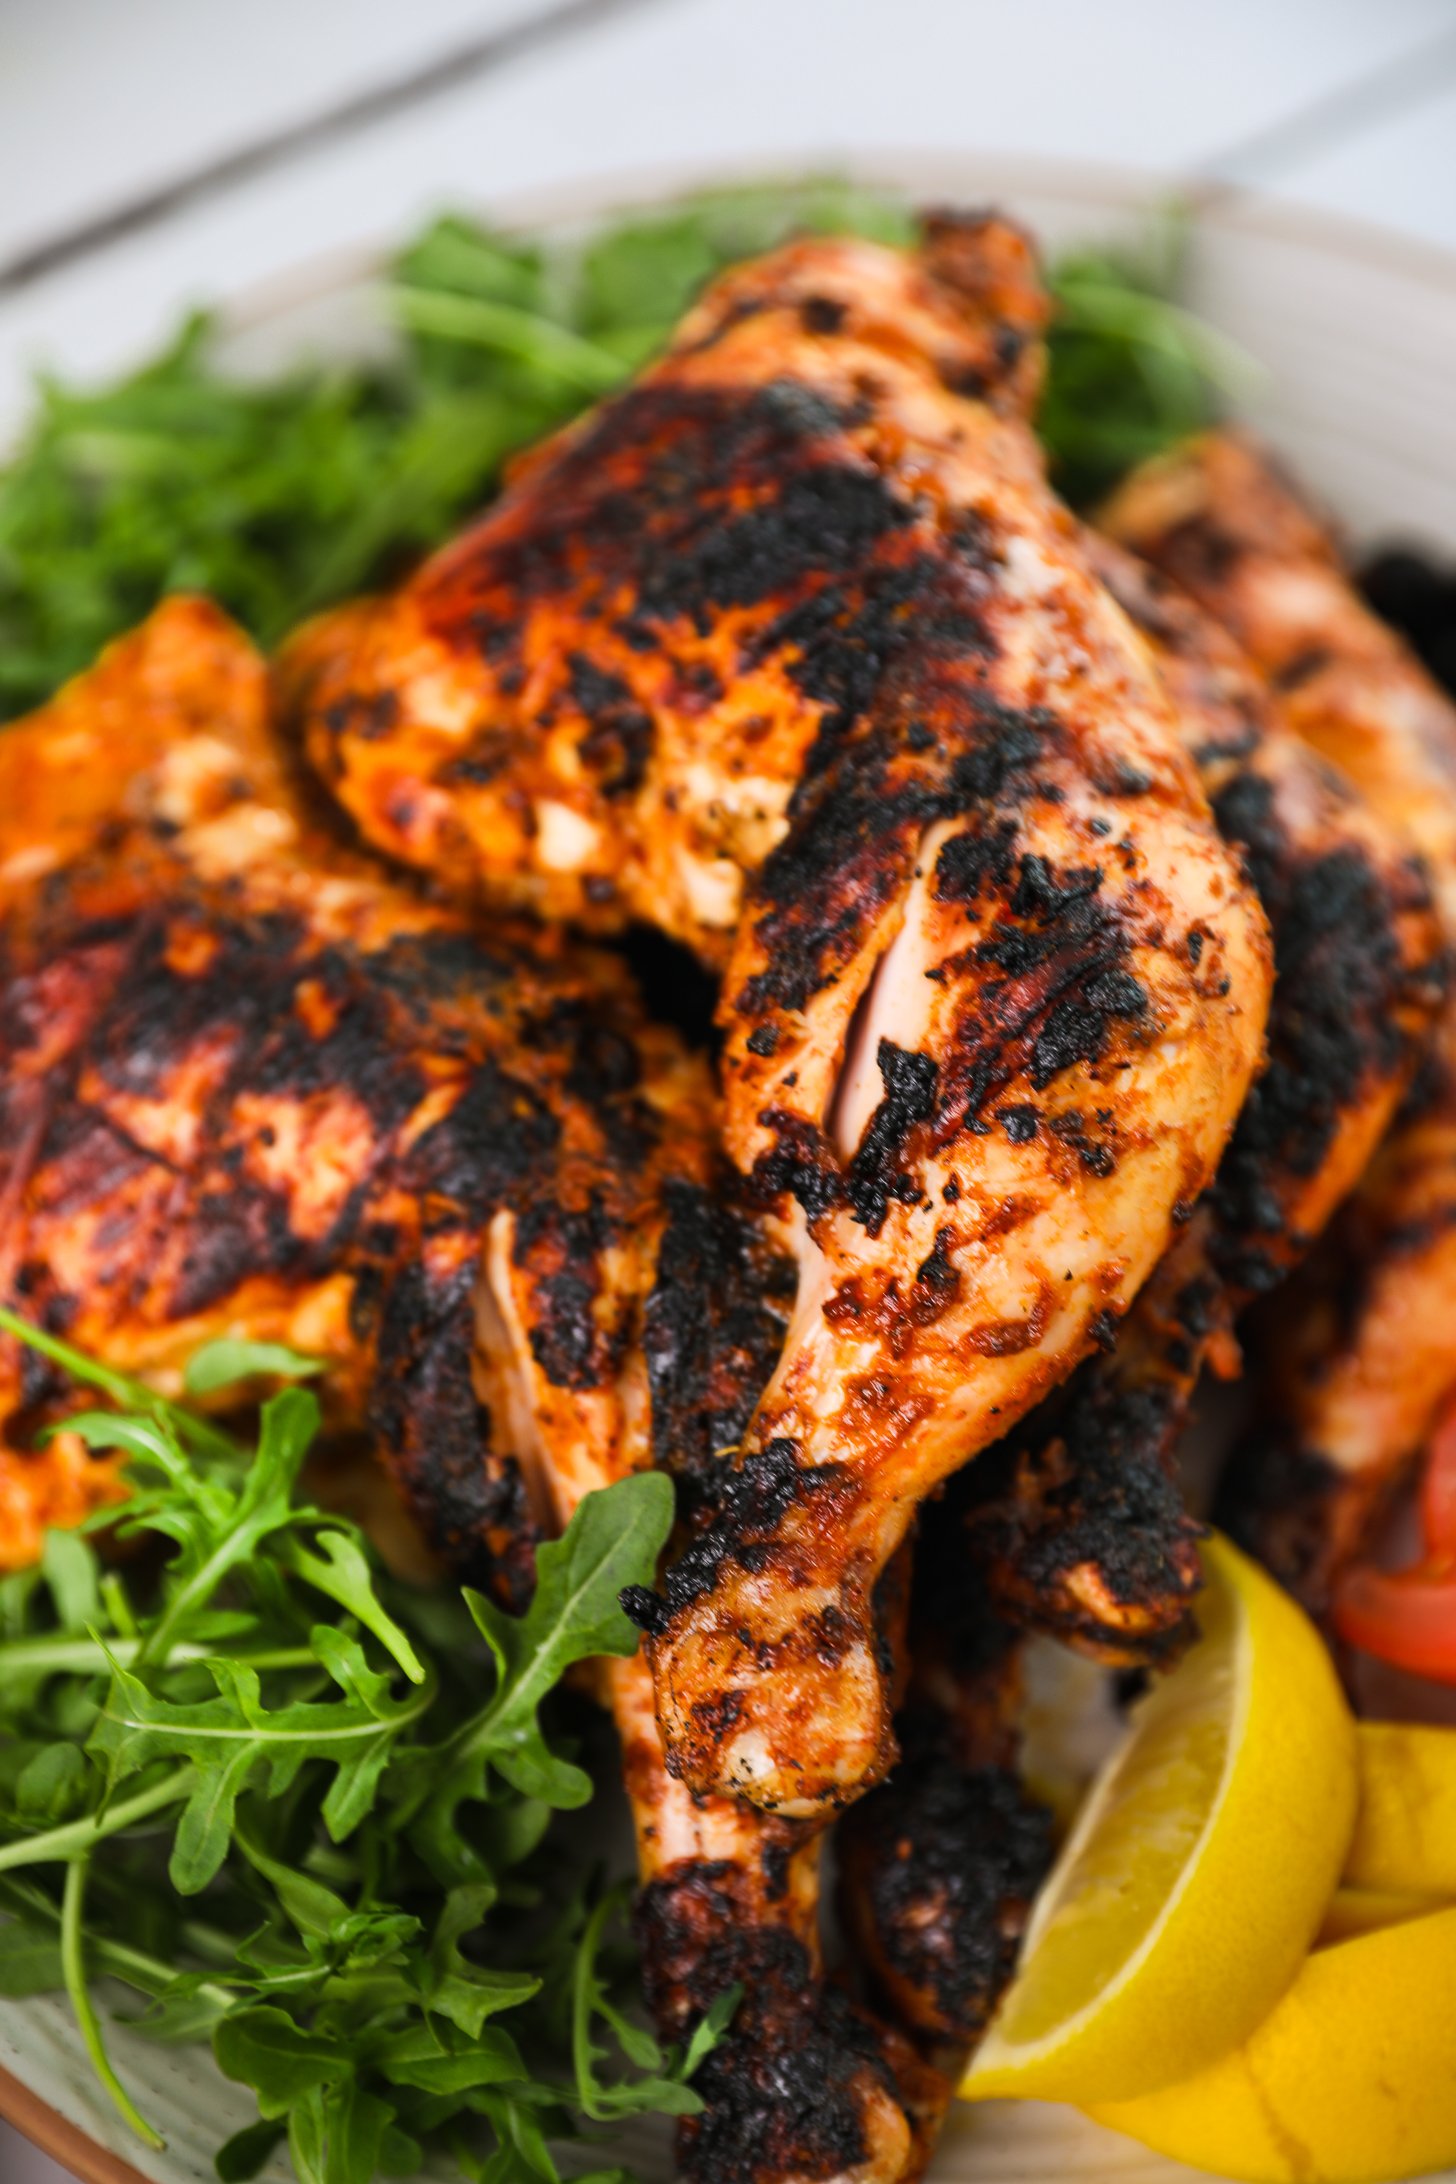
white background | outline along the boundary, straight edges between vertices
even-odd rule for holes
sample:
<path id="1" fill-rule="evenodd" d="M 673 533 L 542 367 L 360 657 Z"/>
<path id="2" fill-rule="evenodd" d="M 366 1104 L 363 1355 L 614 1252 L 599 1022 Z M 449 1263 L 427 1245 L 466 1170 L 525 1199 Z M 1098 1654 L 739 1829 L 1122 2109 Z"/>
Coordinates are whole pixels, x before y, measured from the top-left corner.
<path id="1" fill-rule="evenodd" d="M 96 375 L 146 351 L 183 306 L 242 290 L 322 251 L 388 237 L 452 201 L 486 206 L 513 193 L 594 173 L 681 162 L 822 161 L 873 148 L 1014 151 L 1186 174 L 1220 174 L 1456 251 L 1456 0 L 1089 0 L 581 0 L 574 19 L 545 34 L 552 0 L 0 0 L 0 434 L 15 427 L 36 364 Z M 489 34 L 527 26 L 537 35 L 375 121 L 320 138 L 20 287 L 6 285 L 6 268 L 200 169 L 357 96 L 396 83 Z M 57 2184 L 64 2174 L 0 2125 L 0 2184 Z"/>

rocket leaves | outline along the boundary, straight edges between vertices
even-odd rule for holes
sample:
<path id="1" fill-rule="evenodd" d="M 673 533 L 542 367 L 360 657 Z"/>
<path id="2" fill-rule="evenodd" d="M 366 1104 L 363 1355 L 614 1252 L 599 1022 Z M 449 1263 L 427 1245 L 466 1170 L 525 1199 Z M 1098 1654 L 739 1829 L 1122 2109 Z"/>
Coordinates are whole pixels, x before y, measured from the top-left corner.
<path id="1" fill-rule="evenodd" d="M 509 1617 L 479 1592 L 466 1591 L 466 1605 L 491 1650 L 499 1679 L 495 1699 L 465 1742 L 467 1750 L 487 1756 L 511 1787 L 558 1809 L 584 1804 L 592 1794 L 589 1776 L 548 1749 L 537 1719 L 542 1702 L 568 1668 L 580 1660 L 604 1655 L 631 1656 L 639 1636 L 618 1603 L 621 1590 L 636 1581 L 629 1571 L 654 1569 L 672 1523 L 674 1500 L 671 1482 L 662 1474 L 642 1474 L 622 1480 L 608 1492 L 585 1496 L 564 1538 L 538 1550 L 536 1592 L 524 1617 Z"/>
<path id="2" fill-rule="evenodd" d="M 120 1405 L 67 1421 L 92 1448 L 122 1451 L 131 1498 L 102 1516 L 125 1550 L 109 1567 L 85 1533 L 50 1536 L 39 1569 L 0 1579 L 0 1996 L 66 1989 L 100 2080 L 137 2134 L 153 2136 L 111 2063 L 91 1984 L 106 1974 L 142 1999 L 137 2028 L 162 2041 L 210 2040 L 220 2069 L 255 2092 L 260 2118 L 218 2150 L 218 2175 L 242 2184 L 285 2142 L 301 2184 L 364 2184 L 444 2155 L 478 2176 L 558 2178 L 554 2146 L 619 2116 L 694 2111 L 690 2074 L 721 2030 L 721 2012 L 683 2055 L 665 2055 L 633 2014 L 631 1956 L 607 1932 L 619 1903 L 560 1838 L 553 1817 L 591 1798 L 589 1710 L 573 1721 L 559 1683 L 575 1663 L 632 1652 L 637 1637 L 617 1603 L 623 1586 L 650 1582 L 672 1518 L 672 1488 L 661 1476 L 632 1477 L 584 1500 L 562 1538 L 540 1549 L 535 1597 L 519 1618 L 475 1592 L 414 1592 L 390 1579 L 355 1526 L 309 1501 L 300 1480 L 320 1419 L 313 1394 L 289 1384 L 263 1404 L 254 1446 L 45 1338 L 46 1352 Z M 272 1346 L 216 1345 L 187 1385 L 208 1393 L 295 1377 L 311 1362 Z"/>
<path id="3" fill-rule="evenodd" d="M 680 315 L 715 272 L 796 232 L 848 232 L 908 243 L 916 225 L 903 203 L 830 177 L 723 191 L 615 222 L 584 242 L 537 247 L 457 216 L 438 219 L 399 254 L 379 295 L 399 337 L 387 355 L 306 362 L 274 379 L 232 376 L 220 359 L 215 326 L 196 316 L 143 368 L 101 389 L 40 383 L 33 420 L 0 478 L 0 719 L 38 703 L 173 589 L 206 590 L 267 646 L 305 615 L 382 581 L 441 540 L 492 491 L 506 460 L 604 394 L 662 346 Z M 1172 302 L 1179 276 L 1176 227 L 1153 226 L 1141 247 L 1079 251 L 1048 269 L 1055 306 L 1041 429 L 1060 489 L 1076 500 L 1102 493 L 1134 460 L 1211 421 L 1220 391 L 1240 375 L 1226 345 Z M 194 1364 L 188 1394 L 209 1394 L 212 1373 L 232 1373 L 247 1345 L 216 1344 Z M 243 1368 L 253 1375 L 292 1369 L 257 1353 Z"/>

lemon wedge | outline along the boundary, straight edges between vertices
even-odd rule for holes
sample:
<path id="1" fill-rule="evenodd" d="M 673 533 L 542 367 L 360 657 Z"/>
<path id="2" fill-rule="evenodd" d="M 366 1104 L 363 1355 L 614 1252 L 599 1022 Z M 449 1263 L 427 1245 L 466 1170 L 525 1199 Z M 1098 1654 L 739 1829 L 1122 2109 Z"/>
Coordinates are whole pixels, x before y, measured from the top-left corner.
<path id="1" fill-rule="evenodd" d="M 1312 1955 L 1293 1984 L 1248 2042 L 1186 2082 L 1131 2102 L 1090 2106 L 1093 2117 L 1178 2160 L 1226 2178 L 1272 2184 L 1382 2184 L 1456 2164 L 1456 1907 L 1365 1935 Z"/>
<path id="2" fill-rule="evenodd" d="M 1350 1885 L 1364 1889 L 1456 1898 L 1456 1729 L 1368 1722 L 1358 1726 L 1360 1801 L 1345 1876 Z"/>
<path id="3" fill-rule="evenodd" d="M 1125 1740 L 1095 1783 L 1033 1914 L 1020 1966 L 960 2091 L 968 2098 L 1126 2099 L 1185 2078 L 1250 2035 L 1294 1977 L 1317 1933 L 1340 1874 L 1355 1817 L 1355 1729 L 1325 1648 L 1310 1621 L 1257 1566 L 1217 1536 L 1205 1545 L 1200 1640 L 1137 1707 Z"/>

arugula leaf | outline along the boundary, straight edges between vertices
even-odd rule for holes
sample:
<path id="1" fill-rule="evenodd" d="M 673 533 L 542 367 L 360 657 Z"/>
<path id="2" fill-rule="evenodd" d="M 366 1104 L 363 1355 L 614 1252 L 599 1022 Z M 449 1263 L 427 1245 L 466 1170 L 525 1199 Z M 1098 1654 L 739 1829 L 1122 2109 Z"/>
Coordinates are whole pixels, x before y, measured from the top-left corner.
<path id="1" fill-rule="evenodd" d="M 260 2114 L 265 2119 L 281 2119 L 306 2094 L 347 2075 L 351 2067 L 350 2053 L 338 2040 L 305 2033 L 284 2010 L 271 2007 L 256 2007 L 232 2013 L 217 2029 L 212 2047 L 225 2076 L 251 2086 L 257 2096 Z"/>
<path id="2" fill-rule="evenodd" d="M 60 1624 L 73 1630 L 87 1627 L 97 1621 L 101 1613 L 98 1560 L 86 1540 L 74 1532 L 52 1531 L 45 1534 L 39 1572 L 50 1591 Z"/>
<path id="3" fill-rule="evenodd" d="M 52 1992 L 62 1986 L 64 1980 L 58 1938 L 53 1934 L 29 1929 L 20 1920 L 10 1919 L 0 1929 L 0 1995 L 21 1998 Z"/>
<path id="4" fill-rule="evenodd" d="M 279 1545 L 276 1556 L 285 1569 L 350 1612 L 361 1625 L 379 1640 L 412 1682 L 419 1684 L 426 1681 L 426 1671 L 407 1633 L 377 1598 L 370 1564 L 357 1539 L 349 1533 L 331 1528 L 317 1533 L 310 1548 L 295 1534 Z"/>
<path id="5" fill-rule="evenodd" d="M 582 1659 L 604 1655 L 631 1656 L 639 1636 L 619 1604 L 623 1588 L 650 1583 L 673 1520 L 674 1496 L 670 1479 L 656 1472 L 626 1478 L 609 1490 L 584 1496 L 562 1538 L 538 1549 L 536 1591 L 524 1618 L 508 1616 L 477 1591 L 464 1594 L 470 1613 L 492 1651 L 500 1680 L 496 1696 L 464 1742 L 469 1754 L 487 1757 L 514 1788 L 555 1808 L 584 1804 L 591 1795 L 590 1777 L 548 1750 L 538 1722 L 539 1706 L 567 1669 Z"/>
<path id="6" fill-rule="evenodd" d="M 1248 357 L 1173 301 L 1181 282 L 1188 230 L 1176 210 L 1151 225 L 1138 247 L 1077 251 L 1057 262 L 1050 275 L 1054 312 L 1048 340 L 1048 371 L 1037 428 L 1049 454 L 1054 482 L 1076 506 L 1087 506 L 1109 492 L 1130 467 L 1214 423 L 1222 397 L 1246 393 L 1259 375 Z"/>
<path id="7" fill-rule="evenodd" d="M 799 232 L 851 232 L 905 244 L 916 226 L 904 204 L 829 177 L 720 191 L 619 221 L 582 244 L 526 245 L 453 215 L 437 221 L 403 251 L 380 285 L 380 312 L 402 335 L 386 359 L 301 368 L 273 381 L 234 381 L 216 367 L 217 328 L 196 316 L 154 361 L 108 388 L 81 391 L 43 380 L 31 429 L 0 479 L 0 718 L 41 701 L 170 590 L 204 588 L 269 646 L 306 614 L 384 579 L 441 539 L 491 491 L 508 456 L 567 421 L 657 349 L 703 284 L 724 266 Z M 1129 463 L 1208 421 L 1221 392 L 1241 385 L 1242 369 L 1210 332 L 1172 308 L 1181 232 L 1176 221 L 1155 225 L 1141 250 L 1077 252 L 1050 271 L 1058 303 L 1042 427 L 1061 487 L 1079 501 L 1106 489 Z"/>
<path id="8" fill-rule="evenodd" d="M 280 2122 L 264 2119 L 237 2132 L 218 2149 L 214 2165 L 221 2184 L 246 2184 L 262 2170 L 285 2135 L 285 2126 Z"/>
<path id="9" fill-rule="evenodd" d="M 591 1788 L 545 1705 L 565 1668 L 598 1652 L 628 1653 L 637 1640 L 616 1599 L 622 1585 L 649 1581 L 672 1515 L 666 1480 L 633 1478 L 584 1501 L 562 1540 L 540 1550 L 537 1594 L 524 1617 L 508 1617 L 477 1595 L 415 1595 L 387 1579 L 357 1528 L 301 1498 L 300 1473 L 319 1417 L 314 1397 L 294 1387 L 263 1406 L 255 1449 L 201 1430 L 186 1409 L 138 1391 L 136 1407 L 81 1414 L 84 1438 L 123 1452 L 132 1496 L 110 1523 L 163 1555 L 134 1557 L 125 1585 L 84 1538 L 51 1536 L 40 1571 L 0 1588 L 0 1994 L 66 1990 L 98 2076 L 133 2131 L 150 2135 L 111 2064 L 90 1983 L 105 1974 L 145 2000 L 135 2029 L 161 2041 L 211 2041 L 221 2069 L 256 2093 L 260 2119 L 218 2150 L 220 2177 L 252 2176 L 283 2139 L 304 2184 L 365 2184 L 445 2155 L 468 2174 L 561 2184 L 556 2146 L 602 2118 L 693 2109 L 687 2079 L 716 2035 L 717 2016 L 682 2057 L 666 2057 L 632 2014 L 630 1959 L 606 1940 L 607 1914 L 552 1826 L 552 1804 L 576 1804 Z M 252 1377 L 258 1353 L 232 1353 Z"/>
<path id="10" fill-rule="evenodd" d="M 317 2086 L 289 2111 L 289 2149 L 301 2184 L 351 2184 L 377 2175 L 381 2148 L 394 2112 L 387 2103 L 360 2088 L 355 2080 Z"/>
<path id="11" fill-rule="evenodd" d="M 324 1369 L 322 1361 L 304 1355 L 280 1344 L 229 1337 L 211 1341 L 192 1354 L 184 1372 L 184 1387 L 191 1397 L 204 1397 L 252 1378 L 263 1376 L 297 1379 L 316 1376 Z"/>

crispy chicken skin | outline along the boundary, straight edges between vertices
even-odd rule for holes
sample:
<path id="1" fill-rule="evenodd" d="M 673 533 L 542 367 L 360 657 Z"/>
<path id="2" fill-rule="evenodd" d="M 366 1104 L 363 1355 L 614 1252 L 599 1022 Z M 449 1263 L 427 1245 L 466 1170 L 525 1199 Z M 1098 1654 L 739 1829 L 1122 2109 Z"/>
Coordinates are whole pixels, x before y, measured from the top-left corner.
<path id="1" fill-rule="evenodd" d="M 1101 539 L 1093 544 L 1101 574 L 1153 647 L 1223 835 L 1244 857 L 1270 921 L 1277 975 L 1268 1028 L 1269 1063 L 1249 1093 L 1213 1184 L 1143 1289 L 1112 1348 L 1089 1362 L 976 1468 L 965 1493 L 979 1564 L 1003 1613 L 1112 1662 L 1164 1659 L 1186 1639 L 1198 1576 L 1195 1537 L 1170 1471 L 1204 1361 L 1223 1374 L 1238 1368 L 1234 1320 L 1293 1267 L 1361 1177 L 1413 1076 L 1442 997 L 1441 934 L 1425 878 L 1405 840 L 1337 772 L 1276 721 L 1267 687 L 1228 635 L 1168 581 Z"/>
<path id="2" fill-rule="evenodd" d="M 685 322 L 669 356 L 623 396 L 518 461 L 502 499 L 396 594 L 326 614 L 294 637 L 279 661 L 279 680 L 312 762 L 369 839 L 461 894 L 511 902 L 588 927 L 616 929 L 633 917 L 663 928 L 719 969 L 728 961 L 749 876 L 788 832 L 790 803 L 813 754 L 854 718 L 853 664 L 873 675 L 872 630 L 861 620 L 834 637 L 864 563 L 910 524 L 911 504 L 879 478 L 876 373 L 900 356 L 954 381 L 1019 390 L 1037 373 L 1044 302 L 1019 235 L 991 221 L 967 233 L 951 225 L 923 261 L 852 242 L 807 242 L 738 269 Z M 866 413 L 846 429 L 845 404 Z"/>
<path id="3" fill-rule="evenodd" d="M 1110 1350 L 1101 1351 L 979 1462 L 960 1492 L 988 1590 L 1004 1615 L 1117 1665 L 1165 1661 L 1188 1640 L 1199 1574 L 1196 1535 L 1173 1476 L 1173 1459 L 1204 1362 L 1223 1374 L 1238 1367 L 1232 1328 L 1241 1311 L 1284 1279 L 1356 1184 L 1411 1081 L 1442 997 L 1441 933 L 1425 876 L 1407 840 L 1279 720 L 1266 683 L 1230 636 L 1173 583 L 1103 537 L 1088 540 L 1099 574 L 1151 647 L 1223 837 L 1243 856 L 1270 922 L 1276 968 L 1266 1067 L 1249 1092 L 1214 1182 L 1145 1285 Z"/>
<path id="4" fill-rule="evenodd" d="M 329 1412 L 372 1436 L 436 1546 L 468 1557 L 508 1600 L 523 1596 L 544 1504 L 537 1471 L 542 1434 L 610 1434 L 646 1379 L 634 1337 L 652 1271 L 667 1177 L 700 1184 L 712 1162 L 714 1104 L 704 1069 L 642 1018 L 620 969 L 508 930 L 483 936 L 327 846 L 295 804 L 267 737 L 265 680 L 251 649 L 211 608 L 172 602 L 43 712 L 7 730 L 0 754 L 18 793 L 0 810 L 0 1191 L 5 1209 L 0 1293 L 12 1308 L 112 1363 L 170 1386 L 191 1350 L 221 1332 L 282 1341 L 326 1359 Z M 11 1566 L 33 1555 L 43 1523 L 78 1516 L 109 1475 L 64 1441 L 42 1454 L 0 1458 L 0 1559 Z M 5 1340 L 0 1415 L 17 1422 L 61 1393 L 45 1363 Z M 542 1426 L 515 1396 L 521 1343 L 540 1361 Z"/>
<path id="5" fill-rule="evenodd" d="M 1267 935 L 1251 890 L 1216 836 L 1148 653 L 1093 574 L 1076 528 L 1047 489 L 1025 410 L 1044 305 L 1024 244 L 998 222 L 940 222 L 919 254 L 842 241 L 798 244 L 728 275 L 687 318 L 666 360 L 529 463 L 495 510 L 392 599 L 318 624 L 293 647 L 282 682 L 309 756 L 372 840 L 453 880 L 600 919 L 645 912 L 725 965 L 726 1143 L 797 1248 L 800 1301 L 782 1362 L 720 1490 L 721 1513 L 677 1566 L 653 1633 L 659 1702 L 673 1762 L 689 1783 L 802 1815 L 855 1796 L 892 1749 L 868 1601 L 918 1498 L 1054 1384 L 1115 1322 L 1209 1178 L 1259 1059 L 1270 981 Z"/>
<path id="6" fill-rule="evenodd" d="M 1316 1608 L 1427 1434 L 1454 1382 L 1450 1332 L 1456 1307 L 1456 1003 L 1447 1003 L 1434 1049 L 1395 1128 L 1320 1255 L 1270 1314 L 1262 1337 L 1270 1368 L 1263 1412 L 1274 1420 L 1269 1435 L 1244 1451 L 1226 1482 L 1220 1517 Z M 1417 843 L 1429 867 L 1448 944 L 1456 940 L 1456 710 L 1393 633 L 1358 600 L 1329 532 L 1262 451 L 1239 435 L 1206 436 L 1135 474 L 1105 513 L 1106 526 L 1188 587 L 1232 631 L 1271 680 L 1283 722 L 1347 772 L 1373 809 Z"/>
<path id="7" fill-rule="evenodd" d="M 565 1522 L 582 1496 L 671 1448 L 691 1522 L 694 1478 L 742 1427 L 782 1338 L 793 1273 L 714 1185 L 714 1106 L 702 1067 L 643 1018 L 619 965 L 590 951 L 570 955 L 497 919 L 483 936 L 343 853 L 307 817 L 269 730 L 262 667 L 238 632 L 201 602 L 174 600 L 43 711 L 0 737 L 0 1123 L 4 1301 L 106 1361 L 170 1389 L 194 1346 L 220 1332 L 284 1341 L 327 1360 L 323 1391 L 333 1423 L 370 1434 L 437 1552 L 517 1607 L 530 1590 L 535 1542 Z M 818 1948 L 818 1846 L 803 1827 L 691 1795 L 666 1772 L 645 1660 L 600 1663 L 601 1692 L 619 1725 L 645 1883 L 638 1916 L 649 1995 L 665 2037 L 681 2039 L 717 1994 L 742 1979 L 746 2001 L 698 2082 L 707 2106 L 684 2130 L 683 2173 L 697 2184 L 902 2184 L 918 2174 L 944 2089 L 907 2046 L 826 1984 Z M 0 1564 L 33 1561 L 47 1523 L 73 1521 L 119 1490 L 113 1470 L 63 1435 L 38 1454 L 0 1447 Z M 65 1392 L 45 1364 L 7 1340 L 0 1356 L 0 1413 L 11 1428 L 41 1417 Z"/>
<path id="8" fill-rule="evenodd" d="M 1050 1816 L 1023 1787 L 1017 1767 L 1021 1645 L 1017 1632 L 992 1609 L 966 1542 L 956 1498 L 971 1469 L 949 1485 L 946 1502 L 926 1509 L 917 1541 L 909 1636 L 909 1679 L 896 1720 L 902 1754 L 888 1780 L 849 1810 L 837 1829 L 840 1908 L 874 1990 L 895 2022 L 906 2025 L 952 2081 L 989 2022 L 1012 1971 L 1032 1901 L 1052 1858 Z"/>

